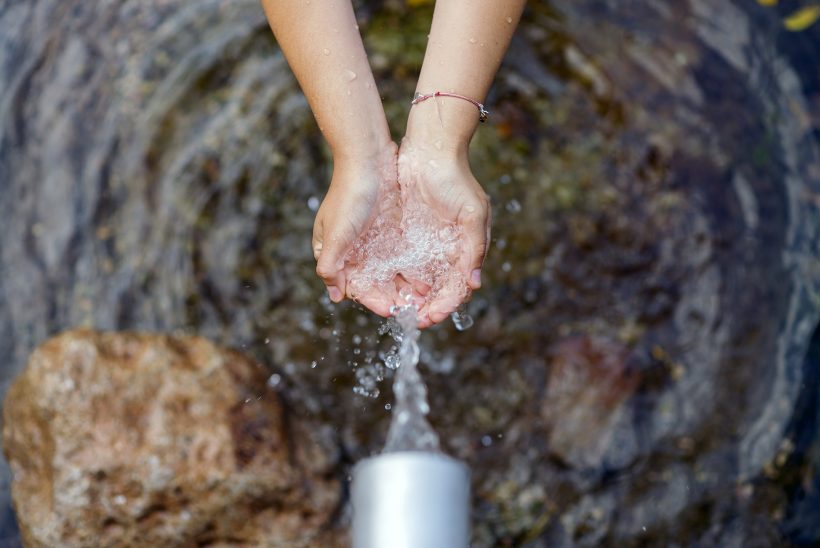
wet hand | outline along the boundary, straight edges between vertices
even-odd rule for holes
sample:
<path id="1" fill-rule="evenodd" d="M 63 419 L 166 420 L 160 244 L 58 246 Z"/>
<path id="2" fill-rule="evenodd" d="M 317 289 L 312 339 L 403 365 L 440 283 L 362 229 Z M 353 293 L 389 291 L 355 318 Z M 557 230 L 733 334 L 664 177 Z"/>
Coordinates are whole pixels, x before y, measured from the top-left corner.
<path id="1" fill-rule="evenodd" d="M 400 217 L 401 213 L 397 200 L 384 199 L 390 195 L 397 195 L 397 175 L 396 170 L 397 146 L 390 142 L 377 153 L 365 158 L 352 158 L 336 159 L 330 187 L 318 211 L 314 224 L 312 243 L 314 257 L 317 261 L 316 272 L 326 285 L 330 299 L 337 303 L 347 297 L 353 298 L 379 315 L 388 316 L 397 299 L 397 295 L 386 291 L 375 290 L 363 295 L 349 295 L 348 282 L 357 265 L 345 262 L 345 257 L 355 242 L 367 229 L 377 216 Z"/>
<path id="2" fill-rule="evenodd" d="M 489 198 L 473 175 L 469 165 L 466 147 L 454 150 L 405 137 L 400 148 L 398 158 L 398 174 L 403 202 L 417 200 L 443 221 L 461 228 L 462 234 L 461 244 L 455 256 L 451 258 L 453 266 L 459 271 L 466 287 L 449 285 L 441 289 L 431 299 L 409 279 L 410 286 L 413 290 L 412 300 L 422 304 L 419 313 L 419 327 L 424 328 L 444 320 L 469 298 L 470 292 L 479 288 L 481 284 L 481 269 L 490 242 L 491 214 Z"/>

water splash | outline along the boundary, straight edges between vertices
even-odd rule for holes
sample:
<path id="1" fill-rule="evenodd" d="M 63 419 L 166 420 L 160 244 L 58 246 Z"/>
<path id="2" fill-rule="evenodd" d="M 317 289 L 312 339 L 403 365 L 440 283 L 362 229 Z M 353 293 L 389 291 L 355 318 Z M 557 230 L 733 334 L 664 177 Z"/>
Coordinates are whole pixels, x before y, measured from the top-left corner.
<path id="1" fill-rule="evenodd" d="M 415 451 L 439 451 L 439 438 L 425 417 L 429 412 L 426 388 L 417 369 L 420 353 L 418 342 L 420 333 L 417 327 L 417 308 L 411 304 L 398 309 L 394 317 L 395 324 L 391 330 L 391 334 L 400 346 L 398 355 L 400 363 L 394 382 L 395 404 L 384 452 Z"/>

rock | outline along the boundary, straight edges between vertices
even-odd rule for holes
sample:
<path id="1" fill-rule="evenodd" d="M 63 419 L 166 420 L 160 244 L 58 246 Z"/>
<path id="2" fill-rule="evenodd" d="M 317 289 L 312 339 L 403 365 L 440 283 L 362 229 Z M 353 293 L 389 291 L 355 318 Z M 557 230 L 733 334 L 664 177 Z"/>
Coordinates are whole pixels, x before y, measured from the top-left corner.
<path id="1" fill-rule="evenodd" d="M 10 389 L 4 405 L 4 448 L 13 472 L 12 496 L 26 546 L 187 546 L 191 545 L 334 546 L 328 523 L 340 500 L 340 485 L 329 472 L 335 464 L 331 453 L 309 429 L 286 419 L 280 396 L 266 385 L 267 373 L 263 367 L 236 352 L 219 348 L 203 338 L 77 330 L 52 338 L 34 351 L 25 370 Z"/>
<path id="2" fill-rule="evenodd" d="M 571 467 L 596 469 L 601 467 L 607 455 L 614 450 L 613 445 L 624 441 L 617 428 L 624 413 L 624 404 L 635 391 L 639 378 L 628 367 L 629 349 L 615 342 L 601 337 L 575 336 L 561 341 L 554 352 L 548 383 L 547 392 L 541 411 L 542 418 L 549 427 L 548 441 L 550 453 Z"/>

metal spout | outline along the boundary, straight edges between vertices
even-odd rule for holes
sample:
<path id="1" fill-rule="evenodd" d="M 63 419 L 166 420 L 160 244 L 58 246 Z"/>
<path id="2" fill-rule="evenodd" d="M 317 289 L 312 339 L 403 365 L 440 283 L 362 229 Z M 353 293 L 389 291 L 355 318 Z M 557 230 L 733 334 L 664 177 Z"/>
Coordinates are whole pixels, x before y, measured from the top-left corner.
<path id="1" fill-rule="evenodd" d="M 352 548 L 467 548 L 469 544 L 470 515 L 469 470 L 466 464 L 441 454 L 420 452 L 401 452 L 385 454 L 363 460 L 354 468 L 352 488 L 353 522 L 352 533 Z"/>

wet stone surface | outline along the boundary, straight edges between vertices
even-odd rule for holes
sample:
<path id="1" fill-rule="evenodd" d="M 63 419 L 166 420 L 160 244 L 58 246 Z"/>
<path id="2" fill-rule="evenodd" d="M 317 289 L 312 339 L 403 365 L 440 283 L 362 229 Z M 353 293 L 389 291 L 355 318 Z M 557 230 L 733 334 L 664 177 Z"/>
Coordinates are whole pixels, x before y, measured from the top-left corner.
<path id="1" fill-rule="evenodd" d="M 818 463 L 816 352 L 806 358 L 820 303 L 818 130 L 820 29 L 789 35 L 766 8 L 741 2 L 531 2 L 487 103 L 494 115 L 474 139 L 471 162 L 494 202 L 494 242 L 484 270 L 484 285 L 468 307 L 476 325 L 461 333 L 448 324 L 423 333 L 420 345 L 433 422 L 446 452 L 466 460 L 474 470 L 474 546 L 659 545 L 673 543 L 716 545 L 817 540 Z M 342 458 L 333 475 L 343 482 L 353 462 L 382 448 L 389 419 L 391 369 L 374 367 L 390 343 L 376 334 L 380 321 L 353 305 L 331 306 L 314 274 L 309 235 L 316 205 L 330 176 L 329 158 L 314 122 L 255 1 L 150 2 L 0 1 L 0 349 L 4 387 L 23 366 L 30 352 L 51 335 L 74 326 L 197 334 L 252 355 L 269 367 L 288 413 L 331 426 Z M 361 23 L 393 129 L 399 136 L 423 51 L 431 7 L 387 2 L 360 6 Z M 368 366 L 381 389 L 374 399 L 353 392 L 358 370 Z M 345 527 L 350 514 L 340 510 L 328 527 Z M 8 515 L 2 533 L 14 538 Z"/>

